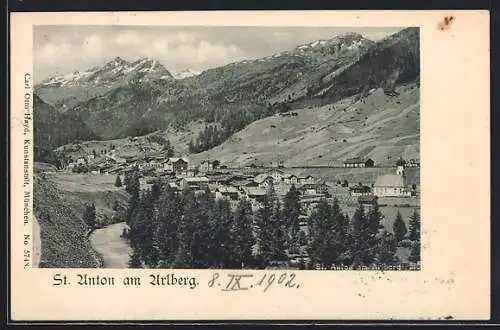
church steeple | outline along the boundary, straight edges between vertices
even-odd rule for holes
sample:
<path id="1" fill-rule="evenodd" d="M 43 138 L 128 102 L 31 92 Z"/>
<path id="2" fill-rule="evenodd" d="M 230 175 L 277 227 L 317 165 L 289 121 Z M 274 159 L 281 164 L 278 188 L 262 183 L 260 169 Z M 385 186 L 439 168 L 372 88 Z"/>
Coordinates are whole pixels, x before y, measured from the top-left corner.
<path id="1" fill-rule="evenodd" d="M 405 172 L 404 170 L 406 162 L 401 158 L 396 162 L 397 169 L 396 172 L 397 175 L 405 177 Z"/>

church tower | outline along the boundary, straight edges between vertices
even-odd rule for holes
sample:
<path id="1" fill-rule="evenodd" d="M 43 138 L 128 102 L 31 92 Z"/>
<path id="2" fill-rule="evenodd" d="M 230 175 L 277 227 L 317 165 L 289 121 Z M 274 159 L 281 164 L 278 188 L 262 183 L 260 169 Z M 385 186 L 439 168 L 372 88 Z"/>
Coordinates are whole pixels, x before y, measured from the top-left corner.
<path id="1" fill-rule="evenodd" d="M 404 171 L 405 166 L 405 162 L 401 157 L 396 163 L 397 168 L 396 170 L 396 174 L 399 176 L 405 177 L 405 169 Z"/>

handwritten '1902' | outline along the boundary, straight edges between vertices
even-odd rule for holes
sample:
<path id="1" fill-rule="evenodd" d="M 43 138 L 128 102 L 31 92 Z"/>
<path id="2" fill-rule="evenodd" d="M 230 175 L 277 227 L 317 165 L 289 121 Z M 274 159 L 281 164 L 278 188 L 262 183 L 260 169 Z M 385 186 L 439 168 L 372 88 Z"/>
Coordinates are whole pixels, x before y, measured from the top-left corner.
<path id="1" fill-rule="evenodd" d="M 219 273 L 214 273 L 212 279 L 208 281 L 208 285 L 210 288 L 215 287 L 221 287 L 221 291 L 238 291 L 247 290 L 258 287 L 263 288 L 263 292 L 265 292 L 272 286 L 282 286 L 288 288 L 300 288 L 299 284 L 295 283 L 296 273 L 287 273 L 285 272 L 280 274 L 272 273 L 270 274 L 266 273 L 256 281 L 253 281 L 254 275 L 252 274 L 225 274 L 227 278 L 222 279 Z"/>

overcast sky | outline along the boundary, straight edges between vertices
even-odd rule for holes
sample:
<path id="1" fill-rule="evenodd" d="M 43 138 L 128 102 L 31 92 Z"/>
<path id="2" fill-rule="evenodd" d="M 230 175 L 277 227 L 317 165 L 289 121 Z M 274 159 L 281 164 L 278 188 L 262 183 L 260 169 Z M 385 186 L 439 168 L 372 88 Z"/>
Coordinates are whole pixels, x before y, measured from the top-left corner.
<path id="1" fill-rule="evenodd" d="M 148 57 L 160 61 L 169 71 L 179 72 L 189 68 L 199 71 L 241 60 L 264 57 L 286 50 L 290 50 L 299 45 L 320 39 L 328 39 L 345 32 L 357 32 L 372 40 L 377 40 L 403 29 L 399 27 L 393 28 L 288 27 L 176 27 L 106 26 L 37 26 L 34 30 L 34 71 L 36 83 L 55 74 L 72 72 L 76 70 L 82 71 L 103 63 L 117 56 L 130 61 L 143 57 Z"/>

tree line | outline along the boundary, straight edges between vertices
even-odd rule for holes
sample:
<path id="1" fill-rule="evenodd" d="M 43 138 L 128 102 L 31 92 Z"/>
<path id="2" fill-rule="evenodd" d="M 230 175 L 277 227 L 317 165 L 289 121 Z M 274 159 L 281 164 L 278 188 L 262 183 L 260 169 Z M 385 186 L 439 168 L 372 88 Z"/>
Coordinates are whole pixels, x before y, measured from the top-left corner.
<path id="1" fill-rule="evenodd" d="M 257 211 L 253 212 L 251 202 L 243 197 L 233 209 L 227 199 L 215 199 L 208 189 L 200 194 L 186 188 L 179 194 L 167 186 L 155 183 L 150 190 L 140 191 L 137 182 L 133 176 L 127 180 L 127 190 L 132 194 L 126 219 L 130 229 L 127 235 L 133 250 L 129 267 L 167 268 L 264 268 L 277 262 L 288 263 L 295 260 L 298 267 L 303 269 L 328 268 L 334 265 L 359 267 L 372 265 L 395 265 L 399 263 L 396 253 L 398 246 L 405 242 L 411 245 L 410 261 L 416 262 L 420 260 L 420 221 L 417 211 L 411 216 L 409 233 L 401 234 L 402 230 L 391 233 L 384 229 L 381 223 L 382 216 L 377 205 L 366 211 L 360 204 L 351 220 L 341 209 L 336 198 L 332 203 L 323 199 L 309 216 L 302 215 L 299 201 L 300 195 L 294 185 L 281 201 L 271 188 Z M 307 232 L 303 229 L 304 220 L 307 224 Z M 395 221 L 395 227 L 400 226 L 399 221 Z"/>

